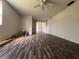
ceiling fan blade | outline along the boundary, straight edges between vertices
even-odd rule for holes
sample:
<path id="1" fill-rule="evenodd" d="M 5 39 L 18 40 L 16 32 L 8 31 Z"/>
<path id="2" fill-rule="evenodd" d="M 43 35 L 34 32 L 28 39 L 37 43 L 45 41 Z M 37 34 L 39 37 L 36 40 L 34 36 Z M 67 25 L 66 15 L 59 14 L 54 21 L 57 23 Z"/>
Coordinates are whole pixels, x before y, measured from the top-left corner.
<path id="1" fill-rule="evenodd" d="M 39 4 L 35 6 L 33 7 L 35 8 L 40 6 L 40 4 Z"/>
<path id="2" fill-rule="evenodd" d="M 58 4 L 58 3 L 54 1 L 46 0 L 46 3 L 54 4 Z"/>

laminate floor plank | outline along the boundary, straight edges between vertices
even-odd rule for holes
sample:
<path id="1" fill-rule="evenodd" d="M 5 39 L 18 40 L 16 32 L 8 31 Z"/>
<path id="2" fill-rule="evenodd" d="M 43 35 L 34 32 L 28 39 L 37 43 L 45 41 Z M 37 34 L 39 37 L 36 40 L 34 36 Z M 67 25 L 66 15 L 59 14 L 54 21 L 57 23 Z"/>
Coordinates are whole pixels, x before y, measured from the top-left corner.
<path id="1" fill-rule="evenodd" d="M 79 44 L 74 43 L 69 41 L 65 39 L 60 38 L 53 35 L 42 33 L 43 34 L 38 34 L 26 37 L 24 36 L 14 40 L 11 42 L 1 47 L 0 48 L 0 59 L 79 59 Z"/>

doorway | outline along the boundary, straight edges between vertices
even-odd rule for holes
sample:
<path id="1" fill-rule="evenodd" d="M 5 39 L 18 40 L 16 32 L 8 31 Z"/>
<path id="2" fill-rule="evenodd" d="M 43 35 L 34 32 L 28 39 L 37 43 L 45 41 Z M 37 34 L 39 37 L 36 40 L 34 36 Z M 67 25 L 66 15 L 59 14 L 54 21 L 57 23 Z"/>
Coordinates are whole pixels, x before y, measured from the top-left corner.
<path id="1" fill-rule="evenodd" d="M 36 33 L 41 33 L 41 32 L 45 33 L 46 31 L 46 22 L 36 22 Z"/>

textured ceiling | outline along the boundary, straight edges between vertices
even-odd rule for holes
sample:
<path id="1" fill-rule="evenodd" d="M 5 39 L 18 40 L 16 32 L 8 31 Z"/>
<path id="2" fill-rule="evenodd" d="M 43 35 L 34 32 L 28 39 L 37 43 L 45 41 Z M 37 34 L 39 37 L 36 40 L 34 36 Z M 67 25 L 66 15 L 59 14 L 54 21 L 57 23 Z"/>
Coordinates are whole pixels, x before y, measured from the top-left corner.
<path id="1" fill-rule="evenodd" d="M 23 15 L 29 15 L 33 16 L 36 20 L 47 20 L 52 17 L 56 15 L 58 13 L 66 8 L 68 3 L 71 1 L 74 1 L 72 0 L 50 0 L 57 3 L 49 4 L 47 5 L 49 6 L 45 6 L 45 10 L 43 11 L 41 8 L 41 7 L 34 8 L 34 6 L 38 5 L 40 3 L 39 0 L 7 0 L 9 3 L 10 4 L 15 8 L 17 8 L 15 9 L 19 11 L 17 12 L 19 12 Z"/>

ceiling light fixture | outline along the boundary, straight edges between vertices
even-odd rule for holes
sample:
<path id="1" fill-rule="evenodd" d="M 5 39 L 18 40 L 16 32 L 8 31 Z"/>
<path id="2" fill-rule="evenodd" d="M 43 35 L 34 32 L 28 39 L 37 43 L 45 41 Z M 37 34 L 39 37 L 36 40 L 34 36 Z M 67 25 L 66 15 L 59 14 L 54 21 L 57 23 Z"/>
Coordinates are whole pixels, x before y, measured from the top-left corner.
<path id="1" fill-rule="evenodd" d="M 48 3 L 52 4 L 56 2 L 52 2 L 51 0 L 38 0 L 41 2 L 37 5 L 33 7 L 36 8 L 40 6 L 41 6 L 42 10 L 46 9 L 45 8 L 45 5 L 48 5 Z"/>

